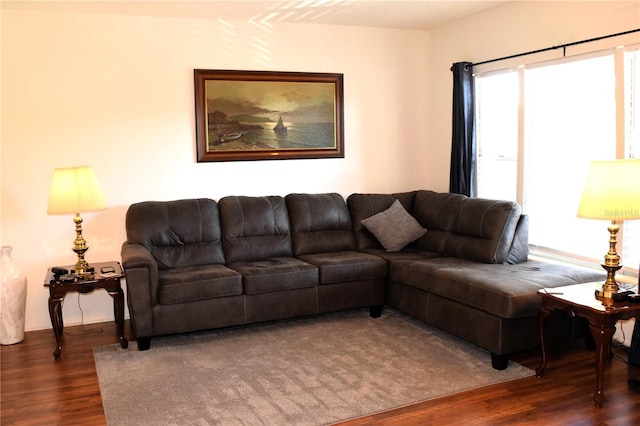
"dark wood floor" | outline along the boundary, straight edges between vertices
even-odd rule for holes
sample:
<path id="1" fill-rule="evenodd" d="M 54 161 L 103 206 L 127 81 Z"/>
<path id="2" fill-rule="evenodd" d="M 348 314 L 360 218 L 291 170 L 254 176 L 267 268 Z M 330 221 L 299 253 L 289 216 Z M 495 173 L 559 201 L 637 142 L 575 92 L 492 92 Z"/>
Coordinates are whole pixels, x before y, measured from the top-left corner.
<path id="1" fill-rule="evenodd" d="M 573 342 L 551 352 L 546 375 L 542 378 L 531 377 L 469 391 L 376 415 L 343 423 L 342 426 L 385 425 L 473 424 L 478 425 L 523 424 L 568 425 L 640 425 L 640 394 L 630 389 L 627 384 L 628 377 L 640 377 L 640 367 L 627 364 L 616 357 L 606 371 L 605 392 L 606 398 L 604 407 L 600 409 L 594 407 L 591 399 L 595 386 L 594 354 L 584 348 L 583 342 Z M 92 352 L 92 347 L 116 342 L 114 322 L 66 328 L 61 361 L 55 361 L 52 354 L 56 342 L 51 330 L 28 332 L 23 342 L 10 346 L 1 346 L 1 425 L 104 425 L 105 421 Z M 539 363 L 539 353 L 533 352 L 516 357 L 517 362 L 534 369 Z M 131 339 L 131 332 L 127 323 L 126 337 Z"/>

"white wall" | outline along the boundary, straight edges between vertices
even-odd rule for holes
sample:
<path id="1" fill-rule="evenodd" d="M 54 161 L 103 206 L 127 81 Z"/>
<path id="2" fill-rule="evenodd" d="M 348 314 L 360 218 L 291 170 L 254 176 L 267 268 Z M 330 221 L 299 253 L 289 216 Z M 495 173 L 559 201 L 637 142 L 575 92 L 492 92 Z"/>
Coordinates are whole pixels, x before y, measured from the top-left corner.
<path id="1" fill-rule="evenodd" d="M 624 2 L 615 1 L 587 2 L 516 1 L 436 29 L 429 33 L 430 46 L 429 73 L 431 92 L 430 104 L 429 153 L 429 181 L 433 188 L 444 191 L 448 189 L 451 129 L 452 63 L 462 61 L 477 62 L 621 32 L 640 28 L 640 1 Z M 571 55 L 620 45 L 640 42 L 640 33 L 567 48 L 567 55 Z M 543 55 L 529 56 L 512 61 L 492 64 L 494 68 L 563 56 L 561 49 Z"/>
<path id="2" fill-rule="evenodd" d="M 47 306 L 48 291 L 42 284 L 47 267 L 75 263 L 75 254 L 70 250 L 75 237 L 72 216 L 47 216 L 46 211 L 53 168 L 87 164 L 93 165 L 110 207 L 107 211 L 84 214 L 84 234 L 89 246 L 87 261 L 120 260 L 120 247 L 125 238 L 124 217 L 128 205 L 137 201 L 203 197 L 217 199 L 226 195 L 265 195 L 298 192 L 388 192 L 430 187 L 426 171 L 428 115 L 428 36 L 427 32 L 298 24 L 254 25 L 244 22 L 52 12 L 2 9 L 2 189 L 1 244 L 14 246 L 14 257 L 28 277 L 27 330 L 50 327 Z M 344 73 L 345 159 L 196 163 L 195 158 L 193 68 L 323 72 Z M 112 320 L 111 298 L 103 291 L 79 296 L 85 323 Z M 66 324 L 78 324 L 81 319 L 77 295 L 67 296 L 63 310 Z"/>

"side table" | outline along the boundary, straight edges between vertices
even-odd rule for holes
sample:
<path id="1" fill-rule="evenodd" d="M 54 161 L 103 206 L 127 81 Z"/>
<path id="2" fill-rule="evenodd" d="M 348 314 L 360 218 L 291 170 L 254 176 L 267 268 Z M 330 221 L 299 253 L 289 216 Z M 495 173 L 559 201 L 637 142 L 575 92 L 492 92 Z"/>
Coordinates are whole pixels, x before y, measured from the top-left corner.
<path id="1" fill-rule="evenodd" d="M 124 336 L 124 294 L 121 285 L 121 280 L 124 276 L 120 263 L 115 261 L 91 264 L 95 269 L 95 274 L 85 279 L 77 278 L 70 282 L 56 282 L 51 268 L 47 271 L 45 279 L 44 286 L 49 287 L 50 298 L 48 302 L 49 312 L 57 346 L 53 354 L 56 359 L 60 359 L 62 349 L 61 345 L 63 334 L 62 300 L 68 292 L 90 293 L 98 289 L 105 289 L 114 300 L 114 313 L 119 341 L 123 349 L 128 348 L 128 342 Z M 102 273 L 101 268 L 113 268 L 113 273 Z M 63 267 L 72 271 L 74 265 Z"/>
<path id="2" fill-rule="evenodd" d="M 640 316 L 640 304 L 625 302 L 602 301 L 595 298 L 595 290 L 601 288 L 602 283 L 588 283 L 559 287 L 542 289 L 538 292 L 542 298 L 539 313 L 539 328 L 542 351 L 542 363 L 536 370 L 536 376 L 541 377 L 544 373 L 547 362 L 547 343 L 546 339 L 547 319 L 552 311 L 560 310 L 572 317 L 578 316 L 587 319 L 589 323 L 589 328 L 595 343 L 596 369 L 596 387 L 593 399 L 595 407 L 601 407 L 604 401 L 604 382 L 605 364 L 611 360 L 611 340 L 615 331 L 615 325 L 618 320 L 630 319 L 631 317 Z M 630 290 L 637 291 L 637 286 L 629 286 Z"/>

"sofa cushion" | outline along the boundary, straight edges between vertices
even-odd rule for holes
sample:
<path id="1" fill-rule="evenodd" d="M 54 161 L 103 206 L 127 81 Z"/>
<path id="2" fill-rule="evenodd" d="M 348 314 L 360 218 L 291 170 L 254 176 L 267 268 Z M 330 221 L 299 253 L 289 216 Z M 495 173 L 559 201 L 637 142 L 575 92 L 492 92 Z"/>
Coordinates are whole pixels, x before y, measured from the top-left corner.
<path id="1" fill-rule="evenodd" d="M 521 208 L 516 202 L 473 198 L 467 198 L 461 204 L 452 234 L 447 239 L 443 255 L 447 257 L 458 257 L 486 263 L 504 263 L 512 246 L 517 225 L 521 215 Z"/>
<path id="2" fill-rule="evenodd" d="M 369 254 L 353 251 L 344 251 L 340 252 L 335 252 L 304 255 L 298 258 L 319 268 L 319 280 L 320 284 L 328 284 L 364 280 L 385 280 L 387 273 L 387 264 L 385 260 L 377 256 Z"/>
<path id="3" fill-rule="evenodd" d="M 242 278 L 239 273 L 224 266 L 215 264 L 211 265 L 167 269 L 159 272 L 159 294 L 158 299 L 160 304 L 175 304 L 242 294 Z"/>
<path id="4" fill-rule="evenodd" d="M 349 250 L 355 250 L 355 241 L 351 219 L 347 205 L 342 196 L 336 193 L 328 193 L 326 194 L 290 194 L 285 197 L 290 222 L 293 253 L 296 257 L 307 254 L 333 252 Z"/>
<path id="5" fill-rule="evenodd" d="M 460 205 L 467 197 L 460 194 L 444 193 L 440 193 L 428 190 L 421 190 L 416 193 L 412 207 L 410 211 L 414 218 L 424 227 L 429 231 L 415 243 L 415 247 L 421 250 L 438 253 L 442 256 L 445 250 L 446 243 L 454 229 L 457 218 Z"/>
<path id="6" fill-rule="evenodd" d="M 425 251 L 412 248 L 406 248 L 400 251 L 396 252 L 389 252 L 381 248 L 379 249 L 368 249 L 364 250 L 364 252 L 380 257 L 384 259 L 388 262 L 391 262 L 399 260 L 414 260 L 418 261 L 428 259 L 438 258 L 441 257 L 439 253 Z"/>
<path id="7" fill-rule="evenodd" d="M 350 213 L 356 240 L 357 250 L 376 249 L 383 249 L 383 247 L 373 234 L 362 225 L 361 221 L 387 209 L 391 206 L 396 199 L 399 200 L 405 209 L 410 213 L 416 192 L 404 192 L 406 193 L 386 194 L 367 194 L 355 193 L 350 195 L 347 199 L 347 203 Z"/>
<path id="8" fill-rule="evenodd" d="M 604 278 L 604 274 L 596 270 L 543 262 L 527 262 L 514 265 L 500 264 L 483 264 L 463 259 L 449 258 L 440 258 L 422 261 L 397 261 L 390 264 L 390 280 L 420 288 L 428 292 L 471 306 L 502 318 L 517 318 L 537 315 L 540 304 L 540 298 L 537 292 L 540 288 L 562 286 L 599 280 Z"/>
<path id="9" fill-rule="evenodd" d="M 422 236 L 426 231 L 404 208 L 399 200 L 395 200 L 389 208 L 383 211 L 361 221 L 364 226 L 373 234 L 387 251 L 392 252 L 399 251 L 409 244 Z"/>
<path id="10" fill-rule="evenodd" d="M 516 202 L 473 198 L 458 194 L 438 193 L 426 190 L 421 190 L 416 193 L 411 213 L 421 225 L 430 230 L 423 237 L 416 241 L 415 246 L 421 250 L 437 252 L 444 257 L 454 257 L 472 260 L 484 263 L 504 263 L 513 245 L 514 238 L 521 215 L 521 208 Z M 519 260 L 522 255 L 515 255 Z"/>
<path id="11" fill-rule="evenodd" d="M 252 261 L 275 257 L 292 256 L 289 219 L 284 198 L 279 196 L 248 197 L 244 196 L 230 196 L 219 199 L 220 218 L 224 251 L 227 264 L 242 261 Z"/>
<path id="12" fill-rule="evenodd" d="M 149 201 L 133 204 L 127 209 L 125 225 L 128 241 L 144 246 L 156 260 L 160 269 L 216 264 L 223 264 L 225 260 L 222 249 L 221 235 L 218 206 L 215 201 L 208 199 L 190 199 L 164 202 Z"/>
<path id="13" fill-rule="evenodd" d="M 310 264 L 298 259 L 290 257 L 279 257 L 247 262 L 236 262 L 229 265 L 229 267 L 242 274 L 243 280 L 244 293 L 248 295 L 279 291 L 305 288 L 317 286 L 319 281 L 319 275 L 318 268 Z"/>

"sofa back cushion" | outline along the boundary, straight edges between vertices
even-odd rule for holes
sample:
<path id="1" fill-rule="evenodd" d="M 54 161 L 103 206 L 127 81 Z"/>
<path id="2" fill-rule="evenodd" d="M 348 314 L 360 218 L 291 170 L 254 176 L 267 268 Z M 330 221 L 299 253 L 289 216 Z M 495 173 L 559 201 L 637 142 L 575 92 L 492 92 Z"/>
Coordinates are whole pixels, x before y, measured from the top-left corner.
<path id="1" fill-rule="evenodd" d="M 220 217 L 224 252 L 227 264 L 239 261 L 250 261 L 266 259 L 272 257 L 292 256 L 289 219 L 284 198 L 280 196 L 264 196 L 258 197 L 236 196 L 229 196 L 219 199 Z"/>
<path id="2" fill-rule="evenodd" d="M 455 224 L 461 204 L 468 198 L 463 195 L 448 193 L 440 193 L 428 190 L 421 190 L 416 192 L 412 210 L 409 211 L 423 227 L 427 229 L 427 233 L 416 242 L 416 247 L 421 250 L 439 253 L 440 255 L 444 254 L 447 241 L 451 235 L 455 228 Z"/>
<path id="3" fill-rule="evenodd" d="M 326 193 L 324 194 L 290 194 L 285 197 L 291 228 L 292 249 L 295 256 L 310 254 L 355 250 L 355 241 L 351 219 L 347 205 L 342 196 L 336 193 Z"/>
<path id="4" fill-rule="evenodd" d="M 380 249 L 384 250 L 383 246 L 367 228 L 362 225 L 362 221 L 389 208 L 396 199 L 400 201 L 404 208 L 411 213 L 415 192 L 404 192 L 406 193 L 386 194 L 369 194 L 355 193 L 350 195 L 347 199 L 347 203 L 350 213 L 356 241 L 357 250 Z"/>
<path id="5" fill-rule="evenodd" d="M 504 263 L 512 247 L 516 230 L 521 214 L 521 209 L 517 202 L 471 198 L 460 194 L 446 193 L 438 193 L 426 190 L 416 192 L 412 213 L 419 223 L 429 231 L 415 243 L 420 250 L 435 251 L 446 257 L 454 257 L 486 263 Z"/>
<path id="6" fill-rule="evenodd" d="M 214 264 L 223 264 L 225 260 L 222 247 L 218 205 L 214 200 L 206 199 L 190 199 L 163 202 L 151 201 L 137 203 L 130 206 L 126 214 L 125 225 L 128 242 L 139 244 L 145 247 L 157 261 L 159 269 Z"/>

